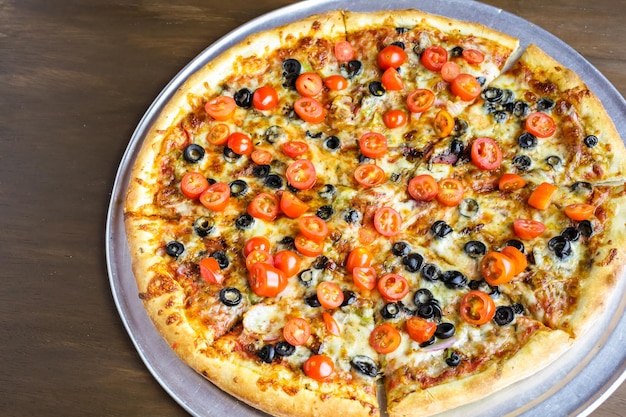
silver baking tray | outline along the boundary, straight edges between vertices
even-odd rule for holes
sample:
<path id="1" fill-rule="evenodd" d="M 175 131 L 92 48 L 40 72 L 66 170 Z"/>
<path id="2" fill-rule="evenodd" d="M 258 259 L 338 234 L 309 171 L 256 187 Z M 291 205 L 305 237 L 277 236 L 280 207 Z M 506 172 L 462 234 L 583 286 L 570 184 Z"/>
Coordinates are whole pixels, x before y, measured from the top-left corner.
<path id="1" fill-rule="evenodd" d="M 147 315 L 137 294 L 124 228 L 122 207 L 132 165 L 144 138 L 159 112 L 180 85 L 193 73 L 221 53 L 251 34 L 303 18 L 309 15 L 336 9 L 363 11 L 414 8 L 454 18 L 478 22 L 519 38 L 523 47 L 535 43 L 566 66 L 574 69 L 600 98 L 612 117 L 622 138 L 626 138 L 626 101 L 602 74 L 572 48 L 546 31 L 519 17 L 488 5 L 468 0 L 309 0 L 296 3 L 256 18 L 221 38 L 202 52 L 177 74 L 152 103 L 135 130 L 121 162 L 112 192 L 106 227 L 106 255 L 112 294 L 122 320 L 139 354 L 154 377 L 162 386 L 186 411 L 195 416 L 230 416 L 251 417 L 266 416 L 218 389 L 182 362 L 158 333 Z M 626 334 L 625 298 L 626 277 L 621 278 L 619 286 L 607 303 L 606 312 L 594 329 L 551 366 L 531 377 L 475 403 L 469 404 L 441 416 L 468 415 L 489 417 L 510 416 L 584 416 L 589 414 L 611 394 L 626 379 L 626 350 L 624 346 Z"/>

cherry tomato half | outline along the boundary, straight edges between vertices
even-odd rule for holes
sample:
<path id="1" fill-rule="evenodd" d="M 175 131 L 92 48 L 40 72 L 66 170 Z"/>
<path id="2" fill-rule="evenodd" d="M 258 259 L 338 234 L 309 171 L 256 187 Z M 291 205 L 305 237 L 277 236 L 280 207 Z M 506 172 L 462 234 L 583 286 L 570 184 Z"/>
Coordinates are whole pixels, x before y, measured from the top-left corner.
<path id="1" fill-rule="evenodd" d="M 309 322 L 306 319 L 297 317 L 299 318 L 293 318 L 288 321 L 283 329 L 283 335 L 285 340 L 290 344 L 294 346 L 301 346 L 305 344 L 309 338 L 311 334 L 311 330 Z"/>
<path id="2" fill-rule="evenodd" d="M 278 106 L 279 100 L 277 92 L 273 87 L 269 86 L 262 86 L 257 89 L 253 94 L 253 105 L 255 109 L 260 110 L 270 110 Z"/>
<path id="3" fill-rule="evenodd" d="M 223 123 L 217 123 L 212 126 L 208 133 L 206 138 L 208 142 L 214 145 L 222 145 L 226 143 L 230 134 L 230 129 L 228 125 Z"/>
<path id="4" fill-rule="evenodd" d="M 508 257 L 499 252 L 488 252 L 482 259 L 480 264 L 482 276 L 489 285 L 495 286 L 507 283 L 513 278 L 514 272 L 513 261 Z"/>
<path id="5" fill-rule="evenodd" d="M 396 45 L 388 45 L 379 52 L 377 59 L 378 67 L 384 70 L 390 68 L 397 68 L 407 61 L 408 57 L 405 51 L 400 47 Z"/>
<path id="6" fill-rule="evenodd" d="M 464 188 L 462 184 L 459 180 L 452 178 L 446 178 L 438 181 L 438 192 L 436 198 L 439 203 L 449 207 L 458 206 L 463 199 L 464 192 Z"/>
<path id="7" fill-rule="evenodd" d="M 444 81 L 451 82 L 461 73 L 461 68 L 457 63 L 452 61 L 448 61 L 442 66 L 441 70 L 441 74 Z"/>
<path id="8" fill-rule="evenodd" d="M 494 317 L 496 309 L 493 299 L 487 294 L 479 290 L 472 290 L 465 295 L 461 301 L 460 312 L 462 318 L 468 323 L 472 325 L 481 325 L 487 323 Z"/>
<path id="9" fill-rule="evenodd" d="M 303 216 L 298 219 L 298 224 L 300 233 L 309 239 L 319 242 L 325 239 L 329 232 L 328 226 L 324 220 L 317 216 L 313 215 L 309 215 L 307 216 Z"/>
<path id="10" fill-rule="evenodd" d="M 499 190 L 507 192 L 514 191 L 523 188 L 526 184 L 526 180 L 519 175 L 510 173 L 506 173 L 501 176 L 499 180 Z"/>
<path id="11" fill-rule="evenodd" d="M 377 277 L 376 270 L 372 267 L 354 267 L 352 270 L 353 281 L 360 289 L 365 290 L 371 290 L 375 288 L 377 283 Z"/>
<path id="12" fill-rule="evenodd" d="M 335 336 L 340 336 L 341 332 L 340 328 L 337 322 L 332 315 L 325 311 L 323 313 L 322 311 L 322 316 L 325 326 L 327 332 Z"/>
<path id="13" fill-rule="evenodd" d="M 363 134 L 359 140 L 359 145 L 361 153 L 365 156 L 371 158 L 378 158 L 383 156 L 386 154 L 388 146 L 387 142 L 387 138 L 383 135 L 379 133 L 375 132 L 368 132 Z"/>
<path id="14" fill-rule="evenodd" d="M 451 114 L 445 109 L 441 109 L 436 115 L 433 124 L 434 129 L 436 134 L 441 138 L 448 136 L 453 130 L 455 126 L 455 121 Z"/>
<path id="15" fill-rule="evenodd" d="M 219 212 L 224 210 L 230 201 L 230 188 L 228 184 L 222 182 L 218 182 L 211 185 L 199 196 L 199 200 L 203 206 L 213 211 Z"/>
<path id="16" fill-rule="evenodd" d="M 506 246 L 501 249 L 501 253 L 505 255 L 510 258 L 513 263 L 514 270 L 513 273 L 514 276 L 524 271 L 528 265 L 527 257 L 518 249 L 512 246 Z"/>
<path id="17" fill-rule="evenodd" d="M 316 171 L 312 162 L 306 159 L 299 159 L 290 164 L 286 171 L 286 176 L 288 181 L 291 186 L 299 190 L 306 190 L 312 188 L 316 181 Z"/>
<path id="18" fill-rule="evenodd" d="M 273 258 L 274 266 L 284 272 L 287 278 L 292 277 L 300 271 L 301 262 L 301 258 L 294 252 L 290 250 L 283 250 L 276 253 Z"/>
<path id="19" fill-rule="evenodd" d="M 396 109 L 394 109 L 387 112 L 383 115 L 383 121 L 386 127 L 390 129 L 398 128 L 403 126 L 407 124 L 408 119 L 408 115 L 404 111 Z"/>
<path id="20" fill-rule="evenodd" d="M 536 238 L 544 232 L 546 228 L 544 224 L 538 221 L 527 219 L 519 219 L 514 221 L 513 226 L 515 234 L 522 240 L 530 240 Z"/>
<path id="21" fill-rule="evenodd" d="M 463 57 L 468 63 L 473 64 L 478 64 L 483 62 L 485 58 L 483 53 L 475 49 L 468 49 L 470 48 L 462 50 L 462 55 Z"/>
<path id="22" fill-rule="evenodd" d="M 303 235 L 299 234 L 294 240 L 294 244 L 298 252 L 305 256 L 311 257 L 315 257 L 320 255 L 323 251 L 324 247 L 324 242 L 312 240 Z"/>
<path id="23" fill-rule="evenodd" d="M 528 202 L 529 205 L 540 210 L 544 210 L 548 208 L 551 202 L 554 195 L 559 188 L 547 182 L 543 182 L 538 186 L 533 191 L 529 197 Z"/>
<path id="24" fill-rule="evenodd" d="M 354 58 L 354 51 L 352 45 L 347 41 L 340 41 L 335 44 L 334 48 L 334 52 L 336 59 L 340 62 L 348 62 Z"/>
<path id="25" fill-rule="evenodd" d="M 411 316 L 406 322 L 406 330 L 410 338 L 416 342 L 421 343 L 427 342 L 433 337 L 437 328 L 437 324 L 436 323 L 417 316 Z"/>
<path id="26" fill-rule="evenodd" d="M 288 191 L 283 191 L 280 198 L 280 208 L 283 213 L 287 216 L 291 218 L 296 218 L 308 211 L 309 207 L 307 204 L 302 201 L 292 193 Z"/>
<path id="27" fill-rule="evenodd" d="M 266 150 L 258 149 L 257 149 L 253 151 L 252 152 L 250 156 L 253 162 L 258 165 L 269 165 L 273 158 L 273 157 L 272 153 Z"/>
<path id="28" fill-rule="evenodd" d="M 244 245 L 243 250 L 243 254 L 245 258 L 254 250 L 262 250 L 270 253 L 271 246 L 270 241 L 266 237 L 262 236 L 256 236 L 247 240 Z"/>
<path id="29" fill-rule="evenodd" d="M 398 71 L 395 68 L 391 67 L 386 69 L 383 74 L 381 80 L 383 86 L 386 90 L 391 91 L 399 91 L 403 89 L 404 85 L 401 77 Z"/>
<path id="30" fill-rule="evenodd" d="M 421 59 L 422 64 L 429 70 L 437 72 L 441 70 L 443 66 L 448 60 L 448 55 L 447 50 L 440 46 L 436 45 L 435 46 L 431 46 L 425 49 L 422 54 Z"/>
<path id="31" fill-rule="evenodd" d="M 435 99 L 435 95 L 431 90 L 425 89 L 416 89 L 408 95 L 406 100 L 408 108 L 411 113 L 421 113 L 429 109 L 434 103 Z"/>
<path id="32" fill-rule="evenodd" d="M 308 150 L 309 146 L 306 142 L 302 141 L 290 141 L 283 143 L 282 148 L 283 153 L 288 156 L 292 158 L 296 158 L 301 156 L 305 154 Z"/>
<path id="33" fill-rule="evenodd" d="M 479 96 L 481 92 L 481 88 L 480 84 L 475 77 L 469 74 L 461 73 L 453 80 L 450 86 L 452 93 L 459 98 L 464 101 L 470 101 L 474 99 Z"/>
<path id="34" fill-rule="evenodd" d="M 237 106 L 235 101 L 232 97 L 226 96 L 218 96 L 208 101 L 205 105 L 205 111 L 214 119 L 218 121 L 226 121 L 231 117 L 235 110 Z"/>
<path id="35" fill-rule="evenodd" d="M 276 196 L 263 192 L 254 197 L 254 199 L 247 205 L 247 213 L 256 218 L 267 221 L 271 221 L 275 219 L 279 212 L 279 202 Z"/>
<path id="36" fill-rule="evenodd" d="M 246 257 L 246 267 L 249 271 L 253 264 L 260 263 L 265 263 L 270 265 L 275 266 L 273 256 L 268 252 L 264 250 L 256 249 L 249 253 Z"/>
<path id="37" fill-rule="evenodd" d="M 340 91 L 346 89 L 348 86 L 348 82 L 346 78 L 340 75 L 336 74 L 328 77 L 324 79 L 324 85 L 329 89 L 333 91 Z"/>
<path id="38" fill-rule="evenodd" d="M 343 303 L 344 299 L 344 295 L 342 290 L 336 283 L 328 281 L 324 281 L 319 283 L 316 290 L 317 296 L 319 301 L 324 308 L 331 309 L 338 307 Z"/>
<path id="39" fill-rule="evenodd" d="M 373 256 L 369 249 L 363 246 L 358 246 L 352 249 L 347 258 L 346 263 L 346 270 L 352 273 L 355 267 L 370 267 L 373 259 Z"/>
<path id="40" fill-rule="evenodd" d="M 499 168 L 502 162 L 503 155 L 500 147 L 493 138 L 481 137 L 474 140 L 471 147 L 471 158 L 474 164 L 481 169 L 486 170 L 494 170 Z"/>
<path id="41" fill-rule="evenodd" d="M 422 174 L 424 175 L 419 175 L 411 179 L 408 184 L 408 193 L 414 200 L 419 201 L 428 201 L 432 200 L 437 197 L 438 193 L 438 185 L 435 179 L 429 174 Z"/>
<path id="42" fill-rule="evenodd" d="M 401 342 L 401 336 L 397 329 L 396 329 L 390 324 L 384 323 L 374 328 L 370 335 L 369 342 L 372 347 L 376 352 L 384 354 L 390 353 L 396 350 L 399 346 Z"/>
<path id="43" fill-rule="evenodd" d="M 309 97 L 301 97 L 295 101 L 294 105 L 294 109 L 300 118 L 307 122 L 315 124 L 320 123 L 325 119 L 326 112 L 324 108 L 321 103 L 313 98 Z"/>
<path id="44" fill-rule="evenodd" d="M 182 193 L 189 198 L 195 199 L 199 197 L 209 186 L 208 180 L 206 178 L 202 173 L 196 172 L 188 172 L 182 177 L 180 185 Z"/>
<path id="45" fill-rule="evenodd" d="M 400 233 L 402 226 L 402 219 L 400 214 L 394 209 L 390 207 L 384 206 L 377 210 L 374 215 L 374 227 L 381 235 L 389 237 L 394 236 Z"/>
<path id="46" fill-rule="evenodd" d="M 361 185 L 365 187 L 373 187 L 382 184 L 386 179 L 386 175 L 384 171 L 380 166 L 373 164 L 361 164 L 357 166 L 354 172 L 354 176 L 357 182 Z"/>
<path id="47" fill-rule="evenodd" d="M 207 257 L 202 259 L 199 263 L 200 272 L 202 279 L 206 282 L 210 284 L 221 284 L 225 278 L 221 271 L 218 261 L 212 257 Z"/>
<path id="48" fill-rule="evenodd" d="M 302 96 L 309 97 L 313 97 L 319 94 L 322 90 L 323 86 L 323 82 L 321 76 L 316 73 L 308 72 L 300 74 L 296 80 L 296 89 Z"/>
<path id="49" fill-rule="evenodd" d="M 565 214 L 571 219 L 577 221 L 587 220 L 594 214 L 596 207 L 592 205 L 588 204 L 572 204 L 564 207 Z"/>
<path id="50" fill-rule="evenodd" d="M 539 138 L 546 138 L 552 136 L 556 130 L 556 124 L 553 118 L 545 113 L 539 112 L 534 112 L 529 115 L 526 120 L 525 125 L 526 130 L 530 133 L 534 135 Z"/>
<path id="51" fill-rule="evenodd" d="M 407 279 L 400 275 L 391 273 L 385 275 L 378 280 L 377 287 L 379 291 L 386 300 L 391 301 L 398 301 L 405 297 L 409 291 L 409 285 Z"/>
<path id="52" fill-rule="evenodd" d="M 306 376 L 319 381 L 323 381 L 329 379 L 333 375 L 334 371 L 334 364 L 331 358 L 327 356 L 323 355 L 313 355 L 306 360 L 303 366 L 303 370 Z"/>
<path id="53" fill-rule="evenodd" d="M 227 142 L 227 146 L 235 153 L 239 155 L 247 155 L 252 153 L 254 146 L 251 138 L 247 135 L 243 133 L 239 132 L 233 132 L 228 138 Z"/>
<path id="54" fill-rule="evenodd" d="M 267 263 L 255 263 L 249 268 L 248 281 L 251 289 L 256 295 L 264 297 L 275 297 L 287 287 L 287 279 L 282 271 Z"/>

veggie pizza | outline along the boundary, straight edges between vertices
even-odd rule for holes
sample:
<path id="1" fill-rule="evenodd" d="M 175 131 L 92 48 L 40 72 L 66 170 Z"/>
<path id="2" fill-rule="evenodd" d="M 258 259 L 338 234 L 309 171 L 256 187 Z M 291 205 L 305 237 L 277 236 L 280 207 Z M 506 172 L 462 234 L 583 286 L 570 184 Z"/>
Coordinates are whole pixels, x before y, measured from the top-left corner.
<path id="1" fill-rule="evenodd" d="M 409 10 L 364 13 L 335 10 L 250 36 L 190 76 L 162 110 L 135 159 L 125 205 L 126 231 L 139 295 L 155 325 L 181 359 L 220 388 L 260 410 L 279 416 L 376 416 L 382 411 L 377 392 L 383 391 L 389 416 L 425 416 L 481 399 L 540 370 L 562 355 L 593 324 L 622 275 L 626 258 L 626 149 L 603 105 L 576 74 L 533 45 L 519 52 L 517 39 L 481 25 Z"/>

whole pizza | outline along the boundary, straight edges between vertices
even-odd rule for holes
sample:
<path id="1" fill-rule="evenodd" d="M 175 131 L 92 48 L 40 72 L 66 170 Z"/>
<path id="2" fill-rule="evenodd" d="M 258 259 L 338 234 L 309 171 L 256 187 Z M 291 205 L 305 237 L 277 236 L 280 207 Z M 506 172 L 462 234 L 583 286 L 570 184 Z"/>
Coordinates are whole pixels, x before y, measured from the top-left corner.
<path id="1" fill-rule="evenodd" d="M 534 45 L 519 51 L 517 39 L 487 27 L 412 10 L 363 13 L 332 11 L 251 36 L 191 75 L 164 107 L 135 158 L 124 209 L 126 231 L 139 295 L 157 328 L 181 359 L 218 387 L 258 409 L 277 416 L 378 416 L 384 408 L 391 417 L 432 415 L 483 398 L 546 367 L 580 339 L 603 311 L 606 300 L 622 277 L 626 256 L 626 149 L 600 101 L 577 76 Z"/>

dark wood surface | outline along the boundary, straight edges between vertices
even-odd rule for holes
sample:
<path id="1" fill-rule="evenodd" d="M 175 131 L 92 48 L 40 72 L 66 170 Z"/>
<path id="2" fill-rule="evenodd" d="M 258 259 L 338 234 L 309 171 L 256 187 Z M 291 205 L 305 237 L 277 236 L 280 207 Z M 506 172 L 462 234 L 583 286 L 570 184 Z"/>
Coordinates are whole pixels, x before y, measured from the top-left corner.
<path id="1" fill-rule="evenodd" d="M 187 413 L 158 385 L 139 358 L 115 308 L 109 284 L 105 260 L 105 219 L 115 173 L 133 130 L 156 95 L 183 66 L 215 40 L 250 19 L 293 2 L 288 0 L 184 0 L 175 2 L 163 0 L 0 0 L 0 268 L 0 416 L 183 416 Z M 529 20 L 567 42 L 597 67 L 624 95 L 626 91 L 626 30 L 623 0 L 490 0 L 486 2 Z M 621 386 L 592 416 L 597 417 L 622 416 L 626 414 L 626 386 Z"/>

